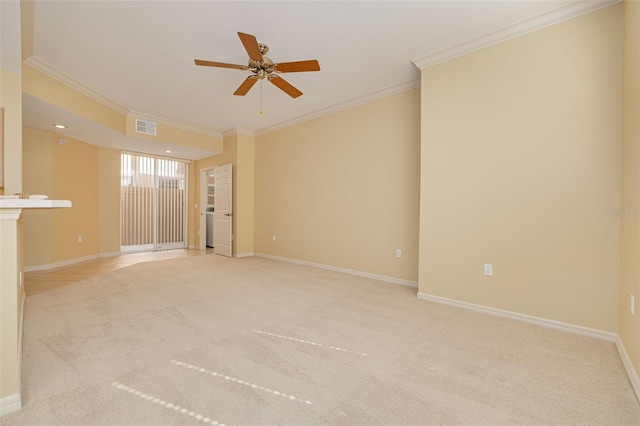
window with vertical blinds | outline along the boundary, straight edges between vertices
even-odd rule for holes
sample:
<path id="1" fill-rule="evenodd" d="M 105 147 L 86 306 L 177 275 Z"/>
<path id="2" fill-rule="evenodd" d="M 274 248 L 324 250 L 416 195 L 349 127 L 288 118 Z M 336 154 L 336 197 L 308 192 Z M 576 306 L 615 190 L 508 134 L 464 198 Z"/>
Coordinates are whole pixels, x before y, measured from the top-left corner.
<path id="1" fill-rule="evenodd" d="M 186 180 L 188 163 L 177 160 L 149 157 L 127 153 L 121 153 L 121 252 L 161 250 L 186 247 Z"/>

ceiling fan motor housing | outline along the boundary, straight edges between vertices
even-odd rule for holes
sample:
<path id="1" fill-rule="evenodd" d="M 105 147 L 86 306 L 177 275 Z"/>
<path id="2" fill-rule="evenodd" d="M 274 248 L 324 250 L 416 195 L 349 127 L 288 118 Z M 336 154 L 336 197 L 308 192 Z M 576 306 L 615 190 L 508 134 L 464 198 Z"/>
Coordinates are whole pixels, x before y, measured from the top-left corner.
<path id="1" fill-rule="evenodd" d="M 248 65 L 249 70 L 255 73 L 259 79 L 263 79 L 267 76 L 277 71 L 276 66 L 271 59 L 267 57 L 263 57 L 263 61 L 256 61 L 250 58 Z"/>

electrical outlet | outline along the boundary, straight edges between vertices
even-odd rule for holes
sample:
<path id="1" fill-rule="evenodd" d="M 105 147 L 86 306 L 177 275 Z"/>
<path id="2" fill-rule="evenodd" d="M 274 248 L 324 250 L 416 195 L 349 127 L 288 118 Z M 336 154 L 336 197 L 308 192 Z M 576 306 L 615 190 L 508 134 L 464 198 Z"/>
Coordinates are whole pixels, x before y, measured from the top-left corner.
<path id="1" fill-rule="evenodd" d="M 635 298 L 634 294 L 631 294 L 630 301 L 630 306 L 631 314 L 634 315 L 635 315 Z"/>
<path id="2" fill-rule="evenodd" d="M 397 250 L 396 248 L 396 252 L 395 255 L 397 258 L 401 258 L 402 256 L 402 250 L 398 248 Z"/>
<path id="3" fill-rule="evenodd" d="M 82 243 L 83 241 L 83 239 L 81 235 L 78 235 L 77 237 L 77 241 L 78 243 Z"/>
<path id="4" fill-rule="evenodd" d="M 272 237 L 272 241 L 275 241 L 273 242 L 277 241 L 277 239 L 276 235 L 273 235 Z"/>
<path id="5" fill-rule="evenodd" d="M 493 276 L 493 269 L 492 264 L 484 264 L 484 275 L 487 276 Z"/>

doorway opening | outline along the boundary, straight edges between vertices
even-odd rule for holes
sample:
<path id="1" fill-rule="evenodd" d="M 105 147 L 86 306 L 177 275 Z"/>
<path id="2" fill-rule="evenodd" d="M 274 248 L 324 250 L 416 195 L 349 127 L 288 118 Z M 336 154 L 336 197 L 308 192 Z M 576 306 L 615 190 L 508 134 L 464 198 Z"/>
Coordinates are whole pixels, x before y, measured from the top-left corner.
<path id="1" fill-rule="evenodd" d="M 214 253 L 226 256 L 232 256 L 232 215 L 232 164 L 226 164 L 200 170 L 200 202 L 199 247 L 202 251 L 208 247 L 214 247 Z"/>
<path id="2" fill-rule="evenodd" d="M 215 172 L 212 170 L 205 173 L 206 195 L 205 215 L 206 217 L 205 231 L 206 235 L 205 242 L 207 248 L 215 248 L 214 227 L 215 199 Z"/>

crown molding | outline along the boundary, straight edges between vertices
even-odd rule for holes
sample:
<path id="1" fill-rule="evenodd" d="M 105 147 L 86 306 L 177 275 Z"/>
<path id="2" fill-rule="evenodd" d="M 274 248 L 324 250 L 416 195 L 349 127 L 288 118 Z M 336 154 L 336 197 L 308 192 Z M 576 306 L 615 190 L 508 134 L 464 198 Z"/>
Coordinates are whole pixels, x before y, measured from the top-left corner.
<path id="1" fill-rule="evenodd" d="M 421 78 L 418 78 L 371 93 L 360 97 L 351 99 L 347 101 L 307 114 L 270 126 L 255 131 L 255 136 L 260 136 L 266 134 L 288 127 L 318 118 L 336 112 L 387 97 L 407 91 L 420 87 Z"/>
<path id="2" fill-rule="evenodd" d="M 155 116 L 137 111 L 131 110 L 126 113 L 127 118 L 131 118 L 154 122 L 158 124 L 183 130 L 215 137 L 221 139 L 223 138 L 223 134 L 219 131 L 215 131 L 205 128 L 187 124 L 180 122 Z"/>
<path id="3" fill-rule="evenodd" d="M 129 118 L 136 118 L 155 122 L 167 126 L 196 133 L 198 133 L 222 139 L 222 133 L 220 132 L 205 128 L 191 125 L 159 117 L 128 109 L 105 97 L 76 81 L 67 75 L 55 69 L 36 57 L 32 56 L 24 61 L 25 64 L 34 69 L 86 96 L 119 113 Z"/>
<path id="4" fill-rule="evenodd" d="M 128 111 L 126 108 L 103 96 L 89 88 L 76 81 L 67 75 L 51 67 L 36 57 L 32 56 L 24 60 L 24 64 L 48 76 L 90 98 L 115 111 L 123 115 L 127 115 Z"/>
<path id="5" fill-rule="evenodd" d="M 251 130 L 243 128 L 237 127 L 235 127 L 222 132 L 222 137 L 225 138 L 236 135 L 242 135 L 251 137 L 255 137 L 255 133 Z"/>
<path id="6" fill-rule="evenodd" d="M 411 60 L 417 67 L 422 70 L 443 62 L 477 51 L 552 25 L 604 8 L 608 7 L 621 1 L 622 0 L 578 0 L 558 9 L 494 32 L 478 38 L 424 57 Z"/>
<path id="7" fill-rule="evenodd" d="M 287 127 L 298 124 L 336 112 L 420 87 L 420 79 L 415 79 L 337 104 L 333 106 L 323 109 L 255 131 L 238 127 L 233 128 L 223 132 L 216 131 L 179 122 L 128 109 L 120 105 L 79 83 L 67 75 L 54 69 L 36 57 L 31 56 L 23 63 L 117 112 L 129 118 L 136 118 L 153 122 L 171 127 L 215 137 L 221 139 L 238 134 L 254 137 L 265 134 Z"/>

